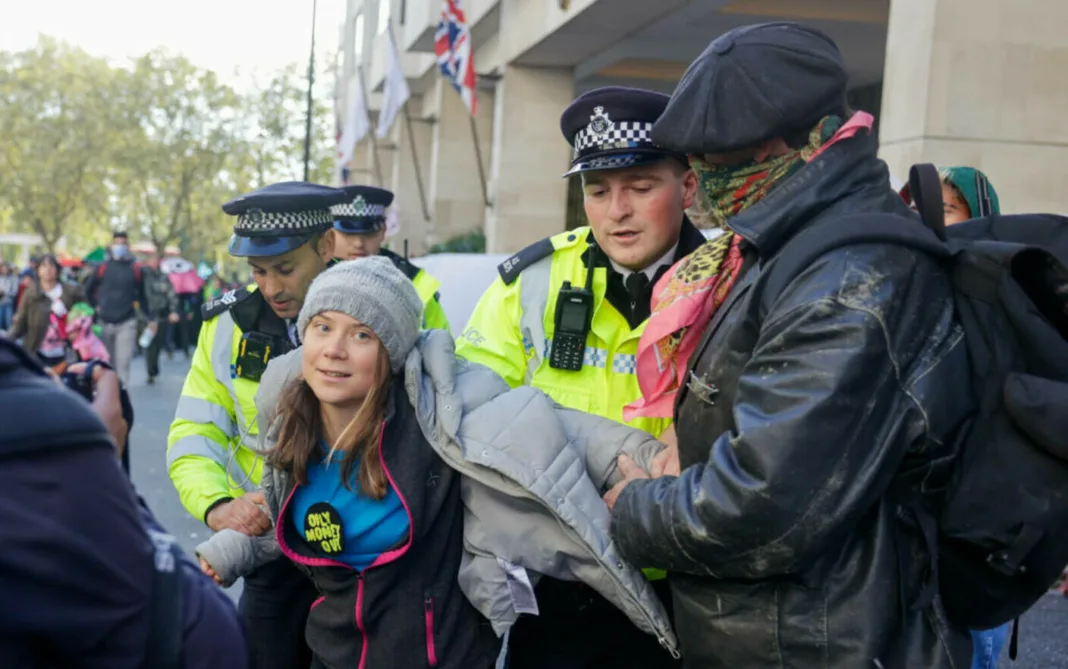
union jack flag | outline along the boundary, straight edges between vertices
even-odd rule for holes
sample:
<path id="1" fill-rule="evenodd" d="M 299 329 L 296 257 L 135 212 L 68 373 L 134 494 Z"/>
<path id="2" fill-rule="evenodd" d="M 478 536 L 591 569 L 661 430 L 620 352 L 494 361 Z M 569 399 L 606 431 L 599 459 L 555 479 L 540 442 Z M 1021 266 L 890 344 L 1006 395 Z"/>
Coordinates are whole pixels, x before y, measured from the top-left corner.
<path id="1" fill-rule="evenodd" d="M 472 54 L 471 39 L 465 16 L 460 6 L 460 0 L 444 0 L 441 16 L 435 35 L 435 51 L 440 69 L 444 77 L 456 88 L 469 112 L 473 115 L 477 112 L 476 80 Z"/>

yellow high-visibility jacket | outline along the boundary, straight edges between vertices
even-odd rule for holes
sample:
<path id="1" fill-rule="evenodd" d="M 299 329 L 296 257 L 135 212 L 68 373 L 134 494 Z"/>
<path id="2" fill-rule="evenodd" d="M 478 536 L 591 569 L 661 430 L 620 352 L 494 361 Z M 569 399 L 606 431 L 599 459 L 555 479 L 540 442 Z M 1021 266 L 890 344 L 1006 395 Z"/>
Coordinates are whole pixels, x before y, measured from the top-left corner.
<path id="1" fill-rule="evenodd" d="M 264 318 L 280 319 L 271 311 L 260 293 L 252 286 L 240 291 L 231 291 L 203 307 L 204 321 L 168 436 L 167 459 L 168 472 L 183 505 L 193 517 L 203 520 L 212 506 L 258 488 L 262 471 L 262 459 L 253 452 L 258 434 L 254 399 L 259 382 L 236 377 L 236 365 L 243 333 L 235 322 L 231 309 L 240 304 L 241 308 L 256 307 L 250 301 L 259 301 Z"/>
<path id="2" fill-rule="evenodd" d="M 641 397 L 635 371 L 635 355 L 644 324 L 632 330 L 623 315 L 606 300 L 607 270 L 603 267 L 595 267 L 593 282 L 594 310 L 581 371 L 566 371 L 550 368 L 548 360 L 554 329 L 554 320 L 557 296 L 563 281 L 569 281 L 575 287 L 585 286 L 587 270 L 583 259 L 590 229 L 585 227 L 556 235 L 531 246 L 501 265 L 501 274 L 483 295 L 464 330 L 457 339 L 457 353 L 466 359 L 492 368 L 513 387 L 526 384 L 540 388 L 562 405 L 622 422 L 622 407 Z M 658 437 L 670 424 L 670 419 L 640 418 L 626 423 Z"/>
<path id="3" fill-rule="evenodd" d="M 443 308 L 440 303 L 438 293 L 442 283 L 425 270 L 420 269 L 417 275 L 411 280 L 424 305 L 423 329 L 441 329 L 451 333 L 450 326 Z"/>
<path id="4" fill-rule="evenodd" d="M 583 227 L 545 239 L 521 251 L 500 266 L 500 274 L 482 296 L 463 331 L 457 339 L 457 354 L 468 360 L 492 368 L 511 386 L 530 385 L 541 389 L 561 405 L 621 422 L 657 437 L 672 423 L 669 418 L 640 418 L 627 422 L 622 417 L 622 407 L 642 396 L 636 375 L 636 351 L 645 323 L 632 330 L 624 316 L 606 300 L 607 268 L 595 267 L 592 287 L 594 310 L 581 371 L 567 371 L 550 368 L 548 360 L 553 336 L 557 295 L 565 280 L 575 287 L 585 286 L 587 271 L 583 256 L 588 247 L 589 227 Z M 659 569 L 644 569 L 649 580 L 660 580 L 667 574 Z"/>

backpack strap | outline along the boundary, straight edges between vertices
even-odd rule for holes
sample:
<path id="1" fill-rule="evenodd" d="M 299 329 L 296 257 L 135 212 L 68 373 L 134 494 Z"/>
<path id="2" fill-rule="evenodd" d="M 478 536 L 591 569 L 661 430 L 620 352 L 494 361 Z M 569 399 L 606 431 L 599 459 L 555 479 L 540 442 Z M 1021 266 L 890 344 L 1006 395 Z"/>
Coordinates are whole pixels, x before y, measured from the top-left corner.
<path id="1" fill-rule="evenodd" d="M 154 550 L 154 566 L 149 613 L 149 632 L 146 649 L 146 666 L 161 669 L 181 669 L 179 664 L 183 643 L 183 622 L 182 581 L 180 572 L 183 556 L 177 543 L 171 535 L 146 528 Z"/>
<path id="2" fill-rule="evenodd" d="M 765 314 L 790 283 L 822 256 L 840 247 L 862 244 L 890 244 L 910 247 L 937 257 L 950 257 L 951 251 L 934 233 L 920 222 L 906 216 L 886 213 L 856 213 L 832 216 L 815 221 L 783 246 L 778 252 L 769 268 L 762 295 Z"/>
<path id="3" fill-rule="evenodd" d="M 942 182 L 937 170 L 932 163 L 915 164 L 910 168 L 909 177 L 909 187 L 911 195 L 922 220 L 936 235 L 942 242 L 947 239 L 945 220 L 944 204 L 942 194 Z"/>
<path id="4" fill-rule="evenodd" d="M 98 265 L 97 274 L 97 279 L 102 279 L 110 262 L 106 261 Z M 133 269 L 136 281 L 140 282 L 142 280 L 141 263 L 135 262 L 133 265 Z"/>

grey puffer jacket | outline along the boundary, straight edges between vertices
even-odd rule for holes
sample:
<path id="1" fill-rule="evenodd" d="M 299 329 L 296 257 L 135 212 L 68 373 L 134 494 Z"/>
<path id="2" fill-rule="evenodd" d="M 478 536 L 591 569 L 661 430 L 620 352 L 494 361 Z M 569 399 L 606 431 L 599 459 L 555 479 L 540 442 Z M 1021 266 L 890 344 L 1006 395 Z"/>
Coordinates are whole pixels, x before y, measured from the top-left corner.
<path id="1" fill-rule="evenodd" d="M 533 592 L 528 583 L 541 575 L 584 582 L 622 610 L 641 631 L 655 635 L 668 652 L 677 653 L 677 642 L 665 610 L 640 570 L 623 559 L 609 533 L 610 514 L 600 495 L 622 478 L 615 460 L 625 452 L 647 469 L 663 445 L 648 435 L 610 420 L 558 406 L 538 388 L 511 388 L 491 369 L 456 358 L 452 338 L 442 330 L 424 332 L 406 360 L 405 389 L 427 441 L 450 467 L 464 475 L 463 487 L 465 553 L 458 579 L 466 596 L 502 636 L 520 614 L 533 609 Z M 196 548 L 226 583 L 281 555 L 273 531 L 255 539 L 226 529 Z M 263 377 L 257 398 L 262 448 L 271 448 L 277 398 L 284 385 L 301 371 L 299 349 L 272 361 Z M 276 518 L 290 484 L 285 474 L 265 467 L 262 484 L 271 517 Z"/>

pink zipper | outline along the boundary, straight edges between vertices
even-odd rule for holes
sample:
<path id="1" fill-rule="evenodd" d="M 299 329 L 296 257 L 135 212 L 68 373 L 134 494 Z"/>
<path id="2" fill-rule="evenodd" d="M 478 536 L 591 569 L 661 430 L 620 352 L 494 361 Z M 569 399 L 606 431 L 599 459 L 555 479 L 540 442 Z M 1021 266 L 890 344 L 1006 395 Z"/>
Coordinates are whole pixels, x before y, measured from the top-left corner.
<path id="1" fill-rule="evenodd" d="M 310 607 L 309 611 L 314 609 L 315 608 L 325 600 L 325 595 L 324 595 L 322 596 L 321 596 L 312 603 Z"/>
<path id="2" fill-rule="evenodd" d="M 424 602 L 424 607 L 426 631 L 426 641 L 428 662 L 430 667 L 436 667 L 438 662 L 437 660 L 434 636 L 433 597 L 427 597 Z"/>
<path id="3" fill-rule="evenodd" d="M 409 536 L 407 542 L 401 547 L 392 551 L 382 553 L 367 569 L 378 567 L 398 559 L 405 554 L 412 544 L 412 539 L 414 535 L 413 518 L 407 501 L 396 484 L 387 465 L 383 456 L 382 448 L 385 429 L 384 423 L 383 428 L 381 432 L 378 447 L 378 452 L 383 469 L 391 486 L 396 492 L 404 508 L 409 521 Z"/>

